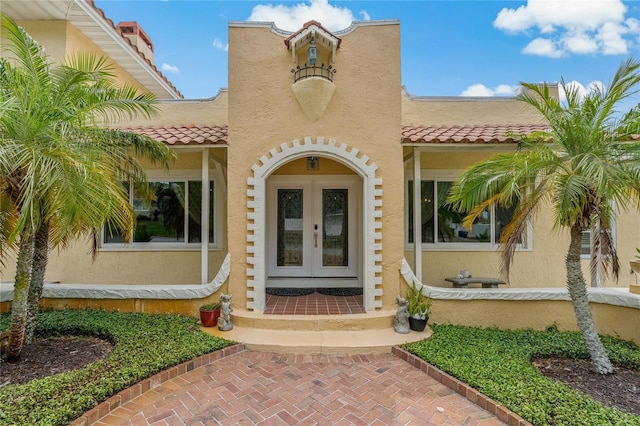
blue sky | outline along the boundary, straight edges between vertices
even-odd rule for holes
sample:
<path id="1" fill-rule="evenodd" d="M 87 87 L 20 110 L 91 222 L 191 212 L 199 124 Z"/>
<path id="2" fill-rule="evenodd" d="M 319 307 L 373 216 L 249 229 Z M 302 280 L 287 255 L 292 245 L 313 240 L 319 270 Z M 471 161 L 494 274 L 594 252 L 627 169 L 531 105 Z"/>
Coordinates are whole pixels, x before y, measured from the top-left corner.
<path id="1" fill-rule="evenodd" d="M 96 0 L 96 4 L 116 24 L 121 21 L 137 21 L 154 42 L 156 64 L 186 98 L 205 98 L 214 96 L 220 88 L 227 86 L 227 21 L 274 21 L 280 28 L 295 32 L 306 20 L 315 19 L 333 32 L 348 27 L 352 20 L 369 20 L 400 19 L 401 33 L 402 80 L 409 93 L 418 96 L 511 96 L 520 81 L 535 82 L 557 82 L 562 78 L 582 88 L 609 80 L 620 63 L 630 56 L 640 57 L 640 2 L 613 0 L 439 1 L 338 1 L 321 0 L 277 1 L 145 0 Z"/>

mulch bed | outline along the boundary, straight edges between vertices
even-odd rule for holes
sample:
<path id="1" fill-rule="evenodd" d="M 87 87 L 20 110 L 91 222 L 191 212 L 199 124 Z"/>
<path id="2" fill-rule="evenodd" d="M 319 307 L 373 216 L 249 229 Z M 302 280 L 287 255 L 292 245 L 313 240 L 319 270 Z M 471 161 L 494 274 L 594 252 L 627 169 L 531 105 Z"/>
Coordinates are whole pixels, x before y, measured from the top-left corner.
<path id="1" fill-rule="evenodd" d="M 105 358 L 111 353 L 113 346 L 108 342 L 97 338 L 83 337 L 54 337 L 37 339 L 30 345 L 24 347 L 18 360 L 13 362 L 0 361 L 0 387 L 10 384 L 23 384 L 35 379 L 43 378 L 48 376 L 81 368 Z"/>
<path id="2" fill-rule="evenodd" d="M 600 375 L 593 370 L 593 363 L 589 360 L 580 360 L 561 358 L 546 358 L 535 360 L 534 364 L 543 375 L 563 383 L 583 393 L 588 395 L 607 406 L 616 408 L 633 414 L 640 415 L 640 371 L 616 366 L 612 375 Z"/>

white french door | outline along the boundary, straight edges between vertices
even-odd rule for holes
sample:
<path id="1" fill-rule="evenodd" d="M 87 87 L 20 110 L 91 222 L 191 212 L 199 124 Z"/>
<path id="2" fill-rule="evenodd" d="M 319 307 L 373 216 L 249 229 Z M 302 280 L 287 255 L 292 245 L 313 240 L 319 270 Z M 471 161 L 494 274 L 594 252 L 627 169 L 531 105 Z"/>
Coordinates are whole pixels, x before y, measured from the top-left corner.
<path id="1" fill-rule="evenodd" d="M 267 183 L 267 271 L 269 278 L 297 277 L 320 278 L 356 278 L 359 264 L 357 237 L 359 233 L 357 227 L 359 180 L 357 176 L 320 176 L 311 178 L 307 176 L 278 176 L 270 177 Z"/>

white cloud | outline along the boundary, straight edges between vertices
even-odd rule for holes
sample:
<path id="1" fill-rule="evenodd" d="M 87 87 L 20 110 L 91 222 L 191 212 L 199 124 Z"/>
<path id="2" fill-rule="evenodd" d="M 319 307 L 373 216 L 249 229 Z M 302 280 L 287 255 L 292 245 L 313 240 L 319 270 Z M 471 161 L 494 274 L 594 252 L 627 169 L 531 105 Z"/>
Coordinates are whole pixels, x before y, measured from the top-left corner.
<path id="1" fill-rule="evenodd" d="M 530 42 L 523 50 L 522 52 L 526 54 L 551 57 L 552 58 L 557 58 L 563 56 L 563 52 L 557 48 L 556 44 L 552 40 L 541 38 L 536 38 Z"/>
<path id="2" fill-rule="evenodd" d="M 624 19 L 628 9 L 621 0 L 601 0 L 595 1 L 573 0 L 528 0 L 526 5 L 522 5 L 516 9 L 504 8 L 499 12 L 493 26 L 508 33 L 523 33 L 535 37 L 537 33 L 546 37 L 533 39 L 522 52 L 558 58 L 570 53 L 577 54 L 627 54 L 631 42 L 624 37 L 634 38 L 640 35 L 640 26 L 635 18 Z"/>
<path id="3" fill-rule="evenodd" d="M 180 72 L 178 67 L 167 63 L 162 63 L 161 65 L 161 69 L 166 72 L 175 74 L 179 74 Z"/>
<path id="4" fill-rule="evenodd" d="M 470 86 L 461 93 L 461 96 L 482 97 L 505 96 L 513 96 L 517 94 L 519 90 L 519 86 L 515 86 L 503 84 L 499 85 L 492 89 L 482 84 L 478 83 Z"/>
<path id="5" fill-rule="evenodd" d="M 351 25 L 352 21 L 357 20 L 351 10 L 345 7 L 340 7 L 329 4 L 329 0 L 310 0 L 308 2 L 286 5 L 281 4 L 275 5 L 270 4 L 264 5 L 258 5 L 254 7 L 248 20 L 253 21 L 259 21 L 274 22 L 278 28 L 290 31 L 295 31 L 301 28 L 303 24 L 311 20 L 319 21 L 326 28 L 333 31 L 347 28 Z M 366 11 L 362 10 L 360 14 L 365 21 L 371 18 Z"/>
<path id="6" fill-rule="evenodd" d="M 215 38 L 212 44 L 216 49 L 221 50 L 227 52 L 229 47 L 228 43 L 223 43 L 220 39 L 216 38 Z"/>
<path id="7" fill-rule="evenodd" d="M 619 54 L 626 54 L 631 44 L 621 36 L 626 32 L 632 32 L 627 30 L 623 27 L 614 23 L 607 23 L 598 30 L 596 37 L 603 47 L 603 53 L 612 55 Z M 629 20 L 632 25 L 635 24 L 634 20 Z M 637 26 L 635 26 L 637 32 L 639 32 Z"/>
<path id="8" fill-rule="evenodd" d="M 577 81 L 573 80 L 565 84 L 569 90 L 576 91 L 580 100 L 584 99 L 589 93 L 597 89 L 600 90 L 604 90 L 605 88 L 603 81 L 593 81 L 587 84 L 586 86 L 581 83 Z M 562 85 L 559 85 L 559 97 L 561 102 L 564 103 L 566 102 L 566 93 Z"/>
<path id="9" fill-rule="evenodd" d="M 595 40 L 591 39 L 588 35 L 583 32 L 578 32 L 580 33 L 568 34 L 563 40 L 563 44 L 570 52 L 578 54 L 588 54 L 595 53 L 598 49 L 598 45 Z"/>
<path id="10" fill-rule="evenodd" d="M 361 17 L 361 19 L 367 21 L 367 20 L 371 20 L 371 18 L 367 11 L 365 10 L 361 10 L 359 13 Z"/>

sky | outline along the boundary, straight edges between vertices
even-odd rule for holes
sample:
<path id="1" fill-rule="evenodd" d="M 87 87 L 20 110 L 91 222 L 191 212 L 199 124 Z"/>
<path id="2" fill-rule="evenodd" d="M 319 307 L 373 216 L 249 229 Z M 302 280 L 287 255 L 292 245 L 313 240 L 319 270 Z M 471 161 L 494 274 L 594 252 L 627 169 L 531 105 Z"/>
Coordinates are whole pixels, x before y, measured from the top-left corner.
<path id="1" fill-rule="evenodd" d="M 620 63 L 632 56 L 640 59 L 640 2 L 615 0 L 533 0 L 517 1 L 497 0 L 359 1 L 299 0 L 288 1 L 138 0 L 96 0 L 96 4 L 116 24 L 122 21 L 137 21 L 154 43 L 156 65 L 187 99 L 211 98 L 227 85 L 228 21 L 272 21 L 281 29 L 294 32 L 309 20 L 316 20 L 331 32 L 348 28 L 352 21 L 399 19 L 401 35 L 401 60 L 402 82 L 409 94 L 416 96 L 513 96 L 522 82 L 558 82 L 562 79 L 582 91 L 609 82 Z"/>

